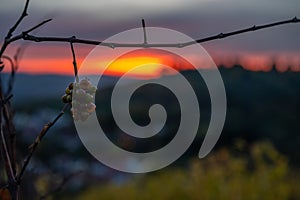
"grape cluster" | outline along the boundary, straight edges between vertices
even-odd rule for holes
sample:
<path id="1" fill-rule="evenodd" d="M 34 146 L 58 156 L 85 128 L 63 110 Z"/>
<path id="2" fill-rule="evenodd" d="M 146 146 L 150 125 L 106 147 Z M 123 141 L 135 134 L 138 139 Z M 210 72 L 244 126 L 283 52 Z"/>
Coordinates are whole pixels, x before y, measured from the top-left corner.
<path id="1" fill-rule="evenodd" d="M 72 83 L 66 88 L 65 93 L 62 97 L 62 101 L 65 103 L 71 103 L 72 101 L 72 94 L 74 86 L 74 84 Z"/>
<path id="2" fill-rule="evenodd" d="M 62 98 L 63 102 L 66 103 L 72 103 L 72 107 L 71 110 L 73 117 L 75 121 L 85 121 L 89 116 L 95 110 L 96 106 L 94 103 L 95 93 L 97 89 L 98 88 L 94 87 L 88 79 L 82 79 L 80 82 L 76 83 L 71 83 L 66 89 L 65 93 L 66 93 Z M 73 97 L 73 94 L 77 94 L 75 95 Z"/>

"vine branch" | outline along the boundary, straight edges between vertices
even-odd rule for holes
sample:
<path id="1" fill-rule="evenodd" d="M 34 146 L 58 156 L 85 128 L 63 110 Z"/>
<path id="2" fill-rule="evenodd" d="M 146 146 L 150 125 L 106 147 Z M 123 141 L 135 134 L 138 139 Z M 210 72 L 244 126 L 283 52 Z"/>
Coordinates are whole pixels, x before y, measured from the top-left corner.
<path id="1" fill-rule="evenodd" d="M 27 32 L 25 32 L 10 39 L 10 43 L 11 42 L 22 39 L 24 40 L 36 42 L 60 42 L 77 43 L 91 45 L 99 45 L 112 48 L 123 47 L 141 47 L 145 48 L 158 47 L 170 47 L 181 48 L 192 45 L 198 43 L 202 43 L 210 41 L 244 33 L 277 26 L 286 24 L 295 23 L 299 23 L 300 21 L 297 17 L 287 20 L 280 21 L 263 25 L 255 25 L 251 27 L 230 32 L 226 33 L 220 33 L 216 35 L 203 38 L 192 41 L 189 41 L 181 43 L 163 43 L 165 44 L 157 43 L 149 43 L 145 42 L 141 43 L 108 43 L 100 41 L 94 40 L 80 39 L 72 37 L 41 37 L 32 35 Z"/>
<path id="2" fill-rule="evenodd" d="M 77 65 L 76 56 L 73 44 L 73 41 L 71 41 L 70 44 L 72 54 L 73 60 L 74 73 L 77 84 L 79 82 L 78 73 L 78 69 Z M 76 37 L 74 36 L 71 38 L 76 39 Z"/>
<path id="3" fill-rule="evenodd" d="M 155 48 L 164 47 L 183 48 L 198 43 L 202 43 L 244 33 L 291 23 L 299 23 L 300 21 L 297 17 L 290 19 L 267 24 L 249 27 L 250 28 L 241 29 L 225 33 L 221 33 L 211 36 L 191 41 L 188 41 L 180 43 L 148 43 L 147 39 L 145 21 L 142 19 L 142 25 L 144 37 L 143 43 L 109 43 L 101 41 L 75 38 L 75 36 L 69 37 L 42 37 L 31 34 L 31 32 L 39 28 L 52 20 L 52 19 L 45 20 L 23 32 L 14 36 L 14 32 L 23 20 L 28 14 L 27 12 L 30 0 L 26 0 L 22 13 L 15 23 L 8 31 L 0 50 L 0 72 L 4 67 L 3 59 L 7 59 L 10 63 L 12 67 L 11 72 L 11 78 L 6 96 L 3 95 L 2 87 L 2 83 L 0 83 L 0 142 L 5 165 L 6 172 L 9 179 L 8 187 L 12 196 L 12 200 L 17 200 L 20 182 L 30 162 L 33 155 L 41 141 L 50 129 L 63 115 L 65 111 L 71 104 L 65 104 L 60 113 L 51 121 L 45 125 L 37 136 L 34 142 L 30 145 L 28 153 L 24 160 L 24 162 L 19 173 L 16 173 L 16 165 L 14 152 L 15 148 L 15 130 L 13 122 L 13 111 L 9 101 L 12 96 L 11 94 L 12 86 L 14 79 L 15 71 L 18 67 L 18 57 L 20 53 L 19 49 L 13 60 L 3 54 L 7 48 L 8 45 L 16 41 L 21 40 L 37 42 L 66 42 L 70 44 L 73 60 L 73 64 L 76 81 L 78 81 L 78 71 L 74 46 L 75 43 L 91 45 L 101 45 L 109 48 L 128 47 Z M 64 180 L 61 185 L 65 184 Z M 60 190 L 60 185 L 57 190 Z"/>

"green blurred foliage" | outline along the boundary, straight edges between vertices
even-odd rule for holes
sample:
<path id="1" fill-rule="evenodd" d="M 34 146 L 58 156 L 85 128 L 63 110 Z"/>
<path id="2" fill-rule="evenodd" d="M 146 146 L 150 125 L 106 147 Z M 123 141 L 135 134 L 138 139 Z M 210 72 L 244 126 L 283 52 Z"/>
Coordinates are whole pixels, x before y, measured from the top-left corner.
<path id="1" fill-rule="evenodd" d="M 283 156 L 268 142 L 259 142 L 249 147 L 242 141 L 238 141 L 231 150 L 223 148 L 213 152 L 205 158 L 200 160 L 196 159 L 192 160 L 187 168 L 177 168 L 164 170 L 141 177 L 137 176 L 129 181 L 119 185 L 112 183 L 99 186 L 92 186 L 79 193 L 76 200 L 96 199 L 115 200 L 123 199 L 138 200 L 138 199 L 149 200 L 155 199 L 170 200 L 176 199 L 195 200 L 199 199 L 203 200 L 216 200 L 220 199 L 225 200 L 258 200 L 262 199 L 267 200 L 272 200 L 297 199 L 299 193 L 296 187 L 299 185 L 299 181 L 291 178 L 287 159 Z M 65 199 L 75 199 L 73 197 Z"/>

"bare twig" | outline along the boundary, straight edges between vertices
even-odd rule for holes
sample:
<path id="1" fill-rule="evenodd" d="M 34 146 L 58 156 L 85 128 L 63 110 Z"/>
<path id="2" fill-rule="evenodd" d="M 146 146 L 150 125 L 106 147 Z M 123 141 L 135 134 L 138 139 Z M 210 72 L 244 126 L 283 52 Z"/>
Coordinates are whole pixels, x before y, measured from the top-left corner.
<path id="1" fill-rule="evenodd" d="M 2 46 L 0 50 L 0 60 L 2 56 L 6 49 L 9 44 L 13 42 L 21 39 L 26 35 L 31 32 L 37 29 L 47 23 L 51 21 L 53 19 L 48 19 L 46 20 L 45 20 L 36 25 L 31 28 L 27 29 L 29 30 L 24 31 L 20 34 L 16 36 L 12 37 L 12 33 L 10 34 L 7 35 Z M 0 61 L 0 65 L 2 63 L 1 59 Z M 9 35 L 9 37 L 7 36 Z M 29 0 L 28 1 L 29 3 Z M 19 26 L 19 23 L 18 24 Z"/>
<path id="2" fill-rule="evenodd" d="M 20 39 L 37 42 L 68 42 L 85 44 L 92 45 L 99 45 L 108 47 L 112 48 L 123 47 L 138 47 L 149 48 L 154 47 L 152 48 L 159 47 L 170 47 L 181 48 L 192 45 L 198 43 L 202 43 L 213 40 L 220 39 L 227 37 L 244 33 L 258 30 L 268 28 L 285 24 L 294 23 L 299 23 L 300 21 L 297 17 L 294 17 L 294 18 L 273 23 L 262 25 L 256 26 L 252 26 L 252 27 L 226 33 L 221 33 L 213 36 L 207 37 L 193 41 L 191 41 L 180 43 L 163 43 L 165 44 L 157 43 L 150 43 L 152 44 L 146 43 L 108 43 L 100 41 L 92 40 L 80 39 L 72 37 L 41 37 L 28 34 L 24 33 L 16 36 L 10 39 L 11 41 L 12 42 Z"/>
<path id="3" fill-rule="evenodd" d="M 33 32 L 32 31 L 37 29 L 47 23 L 51 21 L 52 21 L 52 19 L 48 19 L 46 20 L 45 20 L 31 28 L 23 32 L 24 33 L 26 34 L 27 33 Z"/>
<path id="4" fill-rule="evenodd" d="M 142 24 L 144 39 L 144 44 L 147 44 L 147 39 L 146 28 L 145 21 L 146 20 L 142 19 Z"/>
<path id="5" fill-rule="evenodd" d="M 14 25 L 10 28 L 6 36 L 3 44 L 0 50 L 0 64 L 2 64 L 1 58 L 5 50 L 10 42 L 9 41 L 12 36 L 13 33 L 22 21 L 28 14 L 27 13 L 29 2 L 29 0 L 26 0 L 26 1 L 23 11 L 21 15 Z"/>
<path id="6" fill-rule="evenodd" d="M 43 138 L 52 126 L 62 117 L 65 112 L 65 111 L 69 106 L 69 104 L 65 104 L 60 113 L 55 117 L 53 121 L 50 122 L 45 125 L 44 126 L 37 137 L 36 138 L 34 142 L 34 143 L 29 146 L 29 152 L 25 159 L 22 167 L 19 174 L 18 175 L 16 179 L 19 184 L 29 163 L 31 159 L 39 144 Z"/>
<path id="7" fill-rule="evenodd" d="M 92 45 L 98 45 L 102 44 L 103 46 L 103 43 L 100 41 L 93 40 L 81 39 L 70 37 L 40 37 L 28 34 L 23 34 L 25 35 L 21 35 L 21 38 L 18 37 L 17 39 L 11 38 L 15 41 L 20 39 L 37 42 L 65 42 L 70 43 L 71 41 L 74 43 L 78 43 Z M 113 46 L 108 45 L 113 43 L 104 43 L 104 46 L 106 45 L 109 47 L 113 48 Z"/>
<path id="8" fill-rule="evenodd" d="M 74 73 L 77 84 L 79 81 L 78 74 L 78 70 L 76 58 L 75 52 L 72 40 L 70 43 L 72 53 L 73 61 Z M 76 37 L 74 36 L 71 38 L 76 39 Z"/>
<path id="9" fill-rule="evenodd" d="M 27 35 L 34 30 L 35 30 L 45 24 L 51 21 L 53 19 L 47 19 L 49 20 L 45 20 L 34 26 L 33 27 L 28 29 L 29 30 L 24 31 L 20 34 L 17 35 L 10 38 L 8 38 L 5 40 L 3 45 L 0 51 L 0 56 L 3 55 L 4 52 L 9 44 L 15 41 L 17 41 L 23 39 Z"/>
<path id="10" fill-rule="evenodd" d="M 294 18 L 287 20 L 280 21 L 263 25 L 256 26 L 256 25 L 253 26 L 248 28 L 242 29 L 239 30 L 226 33 L 221 33 L 217 35 L 201 39 L 196 40 L 197 43 L 202 43 L 208 41 L 214 40 L 217 39 L 221 39 L 227 37 L 244 33 L 268 28 L 285 24 L 294 23 L 298 23 L 300 22 L 300 18 L 299 20 L 296 16 Z M 186 43 L 186 46 L 190 44 L 188 43 Z"/>
<path id="11" fill-rule="evenodd" d="M 28 15 L 27 10 L 28 10 L 29 0 L 26 0 L 26 1 L 23 11 L 21 15 L 14 25 L 14 26 L 10 28 L 5 39 L 7 39 L 11 37 L 13 33 L 24 18 Z"/>

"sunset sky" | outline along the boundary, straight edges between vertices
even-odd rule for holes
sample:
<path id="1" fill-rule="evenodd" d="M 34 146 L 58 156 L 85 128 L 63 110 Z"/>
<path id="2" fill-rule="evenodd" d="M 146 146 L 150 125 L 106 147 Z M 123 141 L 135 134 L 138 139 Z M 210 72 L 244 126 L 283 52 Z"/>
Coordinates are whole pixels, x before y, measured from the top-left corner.
<path id="1" fill-rule="evenodd" d="M 102 1 L 92 0 L 79 1 L 65 0 L 56 1 L 36 0 L 31 0 L 29 8 L 29 15 L 17 31 L 17 33 L 47 18 L 53 18 L 53 21 L 41 28 L 35 35 L 48 36 L 70 36 L 75 35 L 79 38 L 98 40 L 104 40 L 113 35 L 123 31 L 141 26 L 141 19 L 145 18 L 147 26 L 162 27 L 176 30 L 197 39 L 222 32 L 226 32 L 255 25 L 263 24 L 291 18 L 296 16 L 300 17 L 300 0 L 254 0 L 250 1 L 228 0 L 169 0 L 161 1 L 155 0 L 149 1 L 133 0 L 129 1 L 121 0 Z M 275 61 L 280 72 L 289 69 L 300 72 L 300 23 L 282 26 L 209 42 L 202 44 L 217 64 L 224 64 L 229 66 L 237 62 L 243 65 L 246 69 L 258 71 L 268 71 Z M 30 73 L 49 73 L 72 74 L 72 59 L 69 44 L 47 43 L 29 43 L 22 59 L 20 71 Z M 0 35 L 2 40 L 7 30 L 19 16 L 23 7 L 25 0 L 1 0 L 0 13 Z M 143 61 L 147 62 L 152 59 L 162 61 L 165 57 L 158 54 L 150 54 L 148 55 L 132 55 L 133 59 L 127 58 L 120 63 L 124 66 L 124 62 L 130 63 L 148 57 Z M 75 45 L 79 65 L 94 47 L 87 45 Z M 28 44 L 28 42 L 20 41 L 12 45 L 6 53 L 12 55 L 16 47 L 23 44 Z"/>

